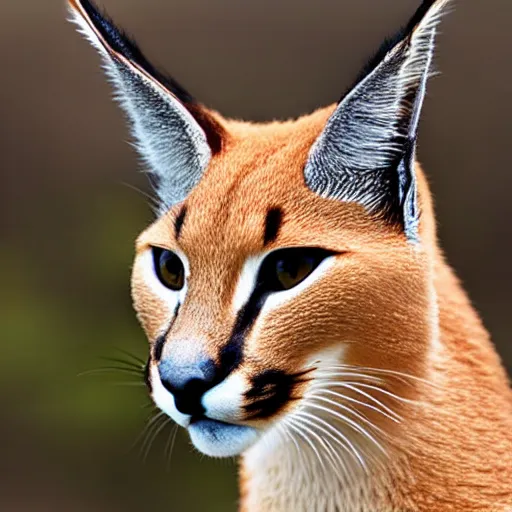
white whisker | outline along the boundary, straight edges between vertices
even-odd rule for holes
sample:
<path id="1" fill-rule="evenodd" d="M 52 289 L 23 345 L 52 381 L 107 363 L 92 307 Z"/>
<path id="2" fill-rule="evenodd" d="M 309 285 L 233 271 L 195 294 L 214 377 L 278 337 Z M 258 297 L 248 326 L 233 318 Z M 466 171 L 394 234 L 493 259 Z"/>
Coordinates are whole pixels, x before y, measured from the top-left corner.
<path id="1" fill-rule="evenodd" d="M 170 417 L 165 416 L 161 421 L 155 422 L 154 427 L 150 434 L 149 431 L 145 441 L 141 447 L 141 451 L 143 463 L 145 463 L 149 454 L 152 445 L 157 437 L 166 425 L 172 421 Z"/>
<path id="2" fill-rule="evenodd" d="M 304 425 L 299 422 L 297 422 L 293 419 L 289 418 L 288 420 L 290 428 L 292 428 L 299 436 L 303 438 L 310 447 L 315 454 L 318 459 L 322 469 L 327 475 L 327 469 L 325 465 L 324 461 L 319 452 L 317 448 L 314 444 L 305 434 L 302 430 L 310 431 Z"/>
<path id="3" fill-rule="evenodd" d="M 374 443 L 382 452 L 385 456 L 387 453 L 383 446 L 369 433 L 357 423 L 351 420 L 338 412 L 324 406 L 316 404 L 310 402 L 308 405 L 316 409 L 321 410 L 336 417 L 362 435 L 370 441 Z"/>
<path id="4" fill-rule="evenodd" d="M 292 434 L 288 431 L 287 426 L 287 420 L 283 421 L 277 425 L 278 430 L 282 431 L 285 438 L 287 438 L 291 440 L 295 447 L 298 455 L 301 459 L 302 457 L 302 452 L 296 440 Z"/>
<path id="5" fill-rule="evenodd" d="M 300 423 L 302 424 L 302 428 L 307 431 L 311 435 L 322 445 L 330 459 L 335 469 L 337 466 L 337 462 L 342 465 L 346 473 L 346 467 L 340 456 L 337 453 L 329 442 L 321 437 L 316 433 L 314 429 L 319 427 L 301 416 L 300 419 Z M 307 425 L 314 428 L 312 429 L 307 426 Z M 296 419 L 299 420 L 299 418 Z"/>
<path id="6" fill-rule="evenodd" d="M 384 411 L 373 405 L 358 400 L 352 397 L 346 396 L 344 394 L 334 391 L 330 389 L 319 389 L 314 391 L 317 393 L 329 394 L 341 398 L 346 401 L 360 405 L 361 407 L 365 407 L 376 412 L 393 421 L 396 423 L 401 423 L 401 418 L 395 413 L 396 417 L 390 415 Z"/>
<path id="7" fill-rule="evenodd" d="M 352 385 L 342 381 L 332 381 L 334 382 L 323 383 L 333 387 L 340 387 L 349 389 L 365 397 L 369 400 L 383 408 L 383 409 L 397 420 L 401 420 L 400 416 L 394 411 L 380 401 L 370 394 Z"/>
<path id="8" fill-rule="evenodd" d="M 351 414 L 368 426 L 374 429 L 380 434 L 384 436 L 387 436 L 386 432 L 379 427 L 373 424 L 368 418 L 351 408 L 346 406 L 341 403 L 331 399 L 321 396 L 317 396 L 323 391 L 318 389 L 318 394 L 312 395 L 312 398 L 319 400 L 323 402 L 328 403 Z M 359 427 L 359 425 L 348 418 L 349 422 L 354 423 Z"/>
<path id="9" fill-rule="evenodd" d="M 346 371 L 352 369 L 359 371 L 366 372 L 370 372 L 378 374 L 383 374 L 402 378 L 404 383 L 408 380 L 416 381 L 416 382 L 428 385 L 439 389 L 441 387 L 436 384 L 426 379 L 410 374 L 395 370 L 379 368 L 338 364 L 336 365 L 329 365 L 321 370 L 334 370 L 338 369 Z"/>
<path id="10" fill-rule="evenodd" d="M 367 380 L 380 383 L 386 383 L 383 379 L 379 377 L 356 372 L 346 371 L 341 372 L 339 371 L 326 369 L 322 368 L 323 369 L 317 371 L 317 376 L 322 378 L 329 377 L 341 377 L 348 376 L 346 377 L 356 378 L 358 377 Z"/>
<path id="11" fill-rule="evenodd" d="M 405 403 L 415 405 L 413 404 L 418 404 L 422 402 L 420 402 L 404 398 L 397 395 L 393 393 L 379 387 L 367 384 L 361 383 L 351 383 L 351 384 L 367 389 L 371 389 L 375 391 L 379 392 L 396 400 Z"/>
<path id="12" fill-rule="evenodd" d="M 149 418 L 140 434 L 137 437 L 133 443 L 131 448 L 133 449 L 146 434 L 149 434 L 149 432 L 152 428 L 153 424 L 159 420 L 165 413 L 161 411 Z M 150 404 L 151 406 L 154 404 Z"/>
<path id="13" fill-rule="evenodd" d="M 360 463 L 363 469 L 367 470 L 366 463 L 352 443 L 341 431 L 336 429 L 324 420 L 305 411 L 301 411 L 296 414 L 302 416 L 308 417 L 317 422 L 324 425 L 338 435 L 341 439 L 337 438 L 329 432 L 321 427 L 321 425 L 317 425 L 317 428 L 321 429 L 323 432 L 333 439 L 346 451 L 355 457 Z M 311 406 L 314 404 L 309 404 L 307 405 Z"/>
<path id="14" fill-rule="evenodd" d="M 172 455 L 177 435 L 179 427 L 180 426 L 176 423 L 172 429 L 171 429 L 167 443 L 164 452 L 166 454 L 167 462 L 167 469 L 169 469 L 171 464 Z"/>

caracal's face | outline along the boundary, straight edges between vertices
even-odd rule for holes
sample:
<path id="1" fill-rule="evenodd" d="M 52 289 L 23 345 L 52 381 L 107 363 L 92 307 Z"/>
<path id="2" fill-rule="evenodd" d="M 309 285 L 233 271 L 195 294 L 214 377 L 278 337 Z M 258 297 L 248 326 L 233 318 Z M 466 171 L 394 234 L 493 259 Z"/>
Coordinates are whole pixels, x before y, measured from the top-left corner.
<path id="1" fill-rule="evenodd" d="M 372 399 L 364 395 L 371 389 L 351 387 L 353 382 L 376 386 L 382 376 L 359 368 L 386 368 L 415 373 L 428 344 L 411 344 L 410 339 L 427 339 L 429 330 L 427 277 L 424 255 L 397 232 L 368 215 L 362 207 L 319 198 L 305 187 L 302 174 L 309 135 L 301 136 L 303 128 L 292 124 L 285 127 L 261 127 L 259 132 L 244 135 L 220 158 L 214 159 L 203 180 L 186 201 L 173 207 L 139 237 L 133 275 L 133 299 L 140 319 L 150 341 L 148 383 L 155 403 L 188 431 L 195 446 L 204 453 L 215 456 L 237 455 L 268 432 L 276 433 L 305 414 L 323 417 L 332 424 L 340 421 L 328 410 L 341 411 L 330 402 L 342 403 L 378 426 L 392 419 L 378 413 Z M 326 115 L 325 111 L 300 122 L 313 126 Z M 330 387 L 345 397 L 321 394 Z M 418 316 L 418 311 L 425 311 L 423 321 L 408 322 Z M 346 382 L 349 387 L 332 388 L 332 382 Z M 271 152 L 266 139 L 272 135 L 275 148 Z M 376 399 L 386 404 L 386 395 L 376 393 Z"/>
<path id="2" fill-rule="evenodd" d="M 312 444 L 311 436 L 324 445 L 337 441 L 357 460 L 363 442 L 379 448 L 382 431 L 391 429 L 412 383 L 405 375 L 422 375 L 428 349 L 433 345 L 436 307 L 426 249 L 434 238 L 427 187 L 415 164 L 415 140 L 432 56 L 436 24 L 447 0 L 425 0 L 401 34 L 386 44 L 338 104 L 292 122 L 259 125 L 227 120 L 197 102 L 176 82 L 154 68 L 138 48 L 91 0 L 69 0 L 72 17 L 99 52 L 126 112 L 158 197 L 158 219 L 139 237 L 133 273 L 133 300 L 150 345 L 146 379 L 155 403 L 189 432 L 196 448 L 209 455 L 226 456 L 242 453 L 263 437 Z"/>

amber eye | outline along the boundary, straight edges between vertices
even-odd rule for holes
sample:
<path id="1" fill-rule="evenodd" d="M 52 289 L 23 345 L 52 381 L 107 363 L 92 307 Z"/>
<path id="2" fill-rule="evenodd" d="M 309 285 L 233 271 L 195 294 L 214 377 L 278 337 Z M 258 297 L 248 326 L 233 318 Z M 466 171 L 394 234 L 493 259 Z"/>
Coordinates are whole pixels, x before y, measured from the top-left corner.
<path id="1" fill-rule="evenodd" d="M 164 286 L 173 290 L 177 291 L 183 288 L 185 280 L 185 270 L 182 262 L 178 255 L 171 251 L 158 248 L 153 248 L 153 254 L 156 274 Z"/>
<path id="2" fill-rule="evenodd" d="M 260 285 L 270 291 L 278 291 L 287 290 L 296 286 L 306 279 L 318 266 L 325 258 L 333 254 L 331 251 L 317 248 L 289 248 L 276 251 L 270 254 L 263 262 L 258 280 Z"/>

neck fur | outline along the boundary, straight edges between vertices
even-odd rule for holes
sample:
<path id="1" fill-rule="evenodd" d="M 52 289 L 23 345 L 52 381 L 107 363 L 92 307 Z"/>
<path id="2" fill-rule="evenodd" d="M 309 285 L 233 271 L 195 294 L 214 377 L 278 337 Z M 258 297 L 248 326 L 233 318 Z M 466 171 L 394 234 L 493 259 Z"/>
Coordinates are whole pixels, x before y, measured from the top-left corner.
<path id="1" fill-rule="evenodd" d="M 286 418 L 243 455 L 240 475 L 243 512 L 333 511 L 348 512 L 401 510 L 439 512 L 447 510 L 484 511 L 509 511 L 512 503 L 512 404 L 508 379 L 493 348 L 488 335 L 450 269 L 441 262 L 436 271 L 437 321 L 426 377 L 434 386 L 417 386 L 414 405 L 401 409 L 402 422 L 392 426 L 391 444 L 384 443 L 386 455 L 359 433 L 331 423 L 364 454 L 365 466 L 333 440 L 326 431 L 316 430 L 317 439 L 312 434 L 313 426 L 286 423 Z M 318 417 L 319 410 L 309 412 Z"/>
<path id="2" fill-rule="evenodd" d="M 284 433 L 272 432 L 244 455 L 242 470 L 242 479 L 247 476 L 242 488 L 244 511 L 276 512 L 289 511 L 340 511 L 340 503 L 346 504 L 346 511 L 361 510 L 370 486 L 369 474 L 352 458 L 347 456 L 346 452 L 333 444 L 331 453 L 327 456 L 325 452 L 321 453 L 323 447 L 312 437 L 312 442 L 319 447 L 314 449 L 302 438 L 297 435 L 295 443 L 284 437 Z M 340 467 L 337 458 L 345 459 L 345 468 Z"/>

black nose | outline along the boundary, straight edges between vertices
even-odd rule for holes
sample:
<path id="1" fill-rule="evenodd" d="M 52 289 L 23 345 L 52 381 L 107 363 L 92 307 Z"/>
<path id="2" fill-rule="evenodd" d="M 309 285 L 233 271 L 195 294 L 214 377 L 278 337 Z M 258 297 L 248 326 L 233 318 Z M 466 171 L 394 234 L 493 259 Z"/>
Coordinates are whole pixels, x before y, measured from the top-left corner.
<path id="1" fill-rule="evenodd" d="M 202 397 L 207 391 L 213 387 L 215 379 L 215 363 L 211 360 L 205 360 L 192 364 L 181 364 L 175 363 L 171 360 L 165 360 L 159 363 L 159 372 L 162 384 L 167 390 L 173 394 L 176 407 L 181 413 L 194 416 L 201 416 L 205 411 L 201 403 Z"/>

